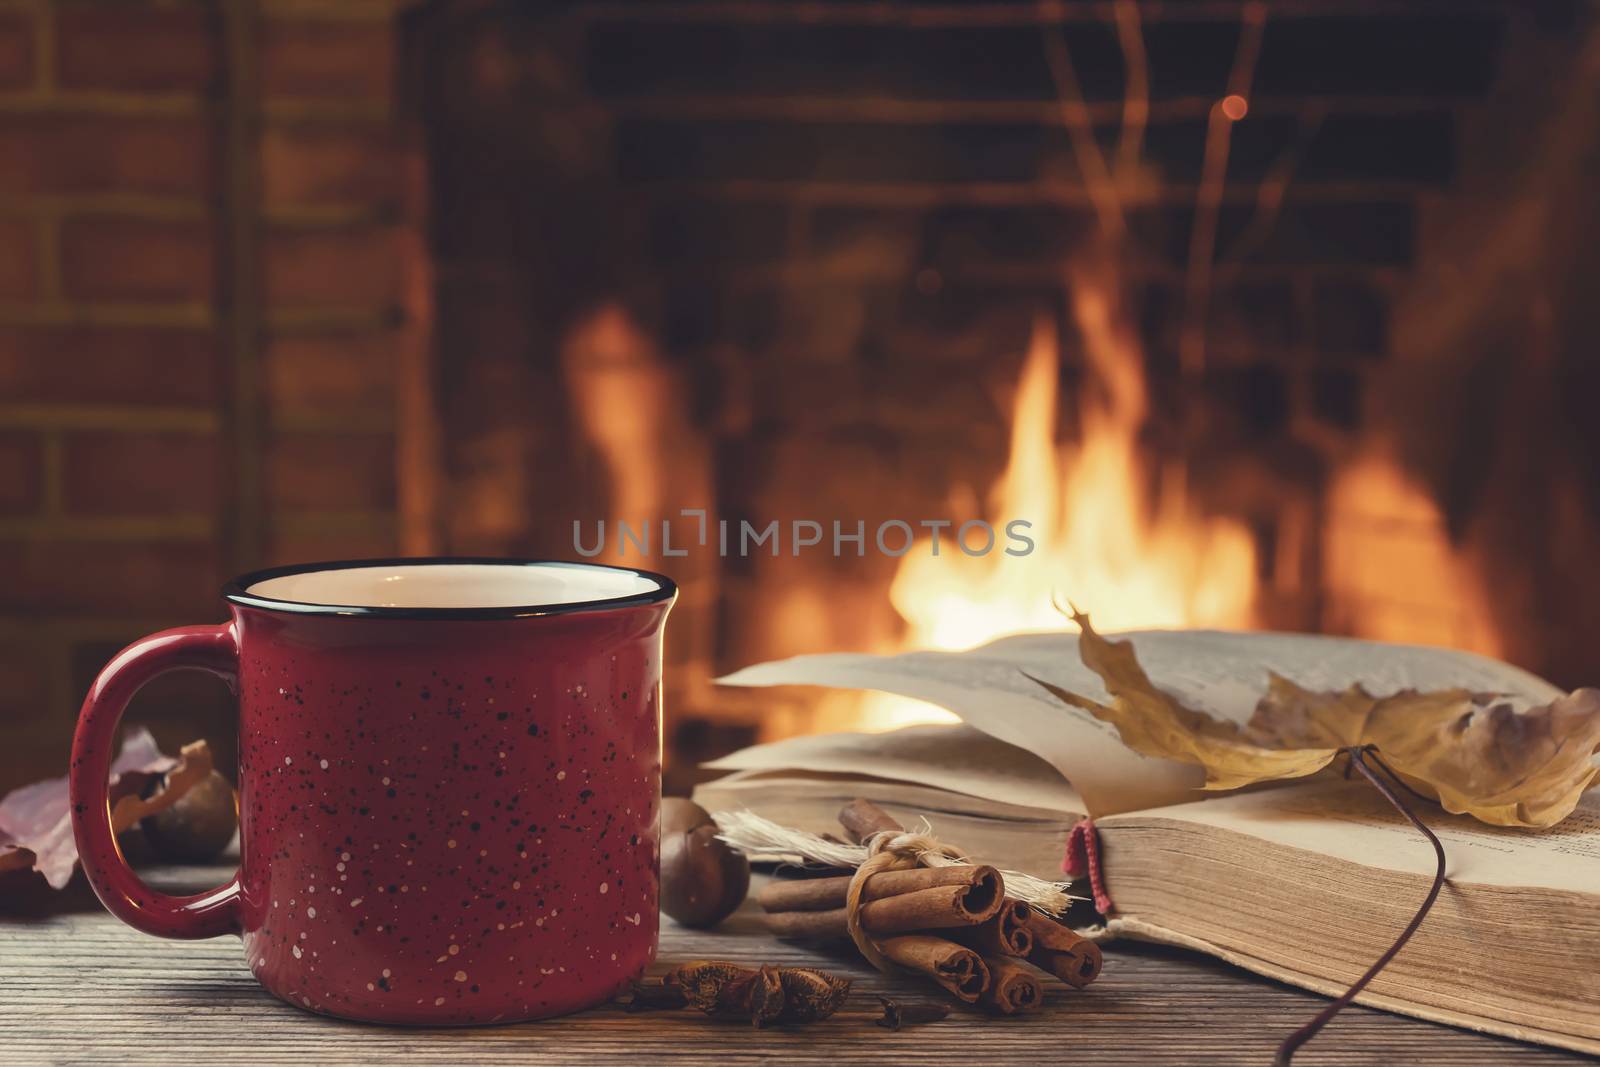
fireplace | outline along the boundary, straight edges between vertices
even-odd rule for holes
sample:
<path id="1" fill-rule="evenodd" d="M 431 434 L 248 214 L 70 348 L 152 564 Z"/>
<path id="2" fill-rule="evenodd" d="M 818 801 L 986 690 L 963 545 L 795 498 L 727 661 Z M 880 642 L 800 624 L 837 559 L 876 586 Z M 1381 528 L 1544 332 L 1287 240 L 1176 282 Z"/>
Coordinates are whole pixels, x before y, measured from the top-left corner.
<path id="1" fill-rule="evenodd" d="M 1596 677 L 1600 442 L 1587 406 L 1597 389 L 1593 184 L 1600 35 L 1579 4 L 1289 4 L 437 2 L 239 5 L 220 14 L 161 5 L 44 5 L 0 21 L 1 149 L 18 202 L 0 271 L 0 371 L 5 377 L 7 688 L 23 736 L 15 769 L 62 754 L 76 701 L 108 650 L 152 627 L 216 616 L 212 592 L 225 574 L 270 562 L 397 553 L 571 556 L 609 529 L 601 560 L 670 571 L 684 589 L 669 638 L 668 785 L 684 785 L 698 760 L 762 737 L 864 724 L 881 728 L 937 712 L 873 697 L 718 690 L 712 678 L 754 660 L 822 650 L 966 647 L 1015 628 L 1062 625 L 1052 595 L 1119 627 L 1205 625 L 1339 632 L 1476 649 L 1573 685 Z M 225 699 L 199 682 L 174 683 L 134 708 L 173 741 L 228 731 Z M 738 532 L 774 524 L 782 539 L 741 551 Z M 1005 555 L 1010 521 L 1025 520 L 1031 552 Z"/>
<path id="2" fill-rule="evenodd" d="M 754 728 L 762 734 L 904 721 L 923 712 L 878 698 L 722 694 L 705 680 L 755 659 L 834 648 L 966 647 L 1017 627 L 1058 625 L 1052 590 L 1123 626 L 1204 624 L 1337 631 L 1534 657 L 1546 671 L 1579 671 L 1586 652 L 1560 664 L 1559 642 L 1512 633 L 1495 614 L 1505 588 L 1467 506 L 1442 493 L 1415 450 L 1453 435 L 1445 409 L 1402 421 L 1383 405 L 1439 353 L 1400 344 L 1436 315 L 1416 294 L 1447 256 L 1442 236 L 1523 192 L 1497 183 L 1484 133 L 1526 105 L 1529 73 L 1570 29 L 1558 12 L 1294 11 L 1073 6 L 623 5 L 432 10 L 422 18 L 420 73 L 429 146 L 441 424 L 439 543 L 486 551 L 571 552 L 570 519 L 651 522 L 693 507 L 730 520 L 846 522 L 1032 520 L 1040 546 L 1029 558 L 930 556 L 930 528 L 906 556 L 692 552 L 687 559 L 642 558 L 681 571 L 690 590 L 676 620 L 674 716 L 684 754 Z"/>

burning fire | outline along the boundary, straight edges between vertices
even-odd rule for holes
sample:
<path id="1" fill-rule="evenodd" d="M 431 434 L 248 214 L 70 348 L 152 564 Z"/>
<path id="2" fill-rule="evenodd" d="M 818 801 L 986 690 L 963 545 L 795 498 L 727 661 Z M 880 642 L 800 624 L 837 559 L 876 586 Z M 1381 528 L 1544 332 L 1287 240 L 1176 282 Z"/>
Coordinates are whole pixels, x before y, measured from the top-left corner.
<path id="1" fill-rule="evenodd" d="M 1052 596 L 1072 599 L 1108 630 L 1191 626 L 1249 627 L 1257 577 L 1253 541 L 1242 524 L 1197 516 L 1187 507 L 1179 478 L 1164 477 L 1152 503 L 1138 440 L 1148 401 L 1140 351 L 1132 326 L 1109 291 L 1090 276 L 1073 279 L 1071 310 L 1094 380 L 1077 399 L 1082 440 L 1061 448 L 1053 440 L 1058 409 L 1059 354 L 1054 324 L 1044 315 L 1036 321 L 1015 399 L 1008 464 L 989 501 L 990 522 L 997 527 L 1014 518 L 1030 519 L 1036 547 L 1028 556 L 968 556 L 945 545 L 937 557 L 921 542 L 904 556 L 890 590 L 891 602 L 906 622 L 905 648 L 968 649 L 1005 634 L 1062 627 Z M 952 721 L 949 713 L 926 703 L 871 693 L 852 716 L 858 729 L 883 730 L 918 722 Z"/>
<path id="2" fill-rule="evenodd" d="M 1324 581 L 1328 591 L 1330 623 L 1337 629 L 1371 639 L 1456 647 L 1496 658 L 1505 652 L 1496 624 L 1493 598 L 1483 584 L 1478 561 L 1452 543 L 1443 514 L 1428 492 L 1409 478 L 1381 443 L 1374 443 L 1339 469 L 1327 495 L 1329 517 L 1324 533 Z"/>

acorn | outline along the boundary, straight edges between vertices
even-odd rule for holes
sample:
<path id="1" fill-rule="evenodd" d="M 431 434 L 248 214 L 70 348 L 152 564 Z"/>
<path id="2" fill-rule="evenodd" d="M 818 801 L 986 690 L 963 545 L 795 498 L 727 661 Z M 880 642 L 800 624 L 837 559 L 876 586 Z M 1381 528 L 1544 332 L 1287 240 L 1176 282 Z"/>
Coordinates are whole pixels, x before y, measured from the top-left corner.
<path id="1" fill-rule="evenodd" d="M 706 810 L 688 798 L 682 797 L 664 797 L 661 804 L 660 831 L 664 840 L 668 836 L 693 830 L 701 826 L 712 824 L 713 820 Z"/>
<path id="2" fill-rule="evenodd" d="M 140 821 L 139 825 L 150 845 L 160 857 L 171 862 L 203 862 L 218 856 L 231 841 L 237 826 L 237 804 L 232 784 L 214 769 L 209 775 L 190 788 L 171 806 Z"/>
<path id="3" fill-rule="evenodd" d="M 662 821 L 660 909 L 684 926 L 700 928 L 714 926 L 738 908 L 749 891 L 750 867 L 746 856 L 717 838 L 718 828 L 703 809 L 687 801 L 671 798 L 663 803 Z"/>

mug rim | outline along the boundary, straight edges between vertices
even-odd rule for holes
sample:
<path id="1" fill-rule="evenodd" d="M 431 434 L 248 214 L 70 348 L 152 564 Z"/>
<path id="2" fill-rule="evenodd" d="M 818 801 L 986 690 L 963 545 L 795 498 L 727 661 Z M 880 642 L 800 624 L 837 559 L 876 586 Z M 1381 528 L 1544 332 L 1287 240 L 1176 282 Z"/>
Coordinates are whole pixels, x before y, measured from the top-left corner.
<path id="1" fill-rule="evenodd" d="M 222 587 L 222 597 L 233 605 L 285 614 L 440 621 L 500 620 L 620 610 L 669 602 L 677 595 L 677 584 L 664 574 L 637 568 L 584 561 L 511 557 L 425 556 L 339 560 L 294 564 L 256 570 L 233 578 Z M 451 565 L 538 567 L 622 572 L 654 583 L 655 588 L 644 592 L 584 601 L 510 606 L 465 607 L 404 607 L 324 604 L 275 598 L 249 592 L 251 586 L 270 579 L 329 571 L 400 566 L 447 566 Z"/>

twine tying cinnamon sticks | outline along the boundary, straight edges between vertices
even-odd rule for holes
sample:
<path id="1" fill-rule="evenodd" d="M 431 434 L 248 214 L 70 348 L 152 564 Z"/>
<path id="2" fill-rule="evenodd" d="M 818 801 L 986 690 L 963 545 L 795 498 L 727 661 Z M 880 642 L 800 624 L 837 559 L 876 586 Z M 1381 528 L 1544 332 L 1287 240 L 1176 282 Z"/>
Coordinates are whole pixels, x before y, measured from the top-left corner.
<path id="1" fill-rule="evenodd" d="M 924 857 L 939 855 L 956 862 L 965 861 L 960 853 L 941 843 L 929 834 L 882 830 L 870 834 L 863 843 L 867 850 L 867 857 L 851 876 L 846 895 L 845 908 L 847 932 L 863 956 L 880 971 L 891 971 L 894 967 L 864 929 L 862 918 L 863 893 L 868 879 L 879 873 L 916 867 L 938 865 L 924 862 Z M 995 904 L 997 911 L 1001 899 L 996 894 Z"/>

